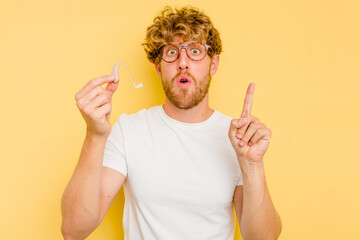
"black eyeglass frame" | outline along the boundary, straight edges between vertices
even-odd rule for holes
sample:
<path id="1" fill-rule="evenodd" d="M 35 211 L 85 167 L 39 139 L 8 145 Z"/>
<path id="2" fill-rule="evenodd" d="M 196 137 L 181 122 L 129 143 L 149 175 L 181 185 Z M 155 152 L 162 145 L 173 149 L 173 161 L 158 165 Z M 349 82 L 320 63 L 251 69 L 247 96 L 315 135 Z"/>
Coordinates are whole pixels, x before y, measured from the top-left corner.
<path id="1" fill-rule="evenodd" d="M 176 61 L 179 57 L 182 49 L 185 48 L 187 56 L 192 60 L 195 61 L 200 61 L 205 58 L 208 52 L 208 49 L 211 48 L 210 46 L 204 43 L 198 42 L 193 42 L 191 43 L 190 43 L 186 46 L 180 46 L 173 44 L 167 44 L 160 47 L 158 51 L 161 58 L 163 60 L 168 63 L 172 63 Z M 196 43 L 200 43 L 204 45 L 206 47 L 204 56 L 200 59 L 196 60 L 190 57 L 187 50 L 190 45 L 194 44 Z M 168 45 L 172 45 L 178 47 L 178 55 L 175 60 L 171 61 L 167 61 L 163 58 L 162 49 Z"/>

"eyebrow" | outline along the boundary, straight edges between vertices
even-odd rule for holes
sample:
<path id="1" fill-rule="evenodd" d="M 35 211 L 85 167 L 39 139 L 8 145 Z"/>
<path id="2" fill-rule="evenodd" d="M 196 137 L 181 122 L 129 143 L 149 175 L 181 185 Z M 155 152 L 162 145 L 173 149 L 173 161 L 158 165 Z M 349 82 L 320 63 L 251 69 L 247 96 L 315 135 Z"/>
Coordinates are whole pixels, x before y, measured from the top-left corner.
<path id="1" fill-rule="evenodd" d="M 193 43 L 197 42 L 202 43 L 202 42 L 196 40 L 194 41 L 188 41 L 188 42 L 186 45 L 184 42 L 179 45 L 177 44 L 171 43 L 169 43 L 167 44 L 179 46 L 184 46 L 185 44 L 185 46 L 190 44 Z"/>

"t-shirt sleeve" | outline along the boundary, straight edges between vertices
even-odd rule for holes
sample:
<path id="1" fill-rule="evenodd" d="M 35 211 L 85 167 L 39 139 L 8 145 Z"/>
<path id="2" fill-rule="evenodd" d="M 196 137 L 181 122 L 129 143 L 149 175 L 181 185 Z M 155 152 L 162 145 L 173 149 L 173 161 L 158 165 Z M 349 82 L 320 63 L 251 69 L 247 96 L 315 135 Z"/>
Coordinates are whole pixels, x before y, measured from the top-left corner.
<path id="1" fill-rule="evenodd" d="M 237 186 L 242 185 L 243 185 L 243 180 L 241 172 L 239 178 L 239 179 L 237 183 Z"/>
<path id="2" fill-rule="evenodd" d="M 107 139 L 104 151 L 103 160 L 103 166 L 105 166 L 113 169 L 121 173 L 125 176 L 127 176 L 127 167 L 125 151 L 124 140 L 124 136 L 121 121 L 122 117 L 126 114 L 122 114 L 119 118 L 115 123 L 112 128 L 111 132 L 108 138 Z"/>

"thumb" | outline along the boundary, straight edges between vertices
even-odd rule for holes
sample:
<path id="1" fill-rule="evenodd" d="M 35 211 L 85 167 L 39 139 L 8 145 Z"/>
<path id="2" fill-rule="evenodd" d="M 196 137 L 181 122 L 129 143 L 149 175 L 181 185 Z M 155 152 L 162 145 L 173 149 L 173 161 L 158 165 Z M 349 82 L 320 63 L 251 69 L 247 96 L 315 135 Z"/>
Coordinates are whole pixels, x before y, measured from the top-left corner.
<path id="1" fill-rule="evenodd" d="M 105 89 L 110 95 L 112 98 L 112 96 L 117 89 L 119 85 L 119 81 L 115 83 L 116 82 L 111 81 L 113 82 L 108 83 L 108 84 Z"/>
<path id="2" fill-rule="evenodd" d="M 235 119 L 232 119 L 231 121 L 230 128 L 230 132 L 234 132 L 241 128 L 242 126 L 246 125 L 247 121 L 247 119 L 245 118 L 240 118 Z"/>

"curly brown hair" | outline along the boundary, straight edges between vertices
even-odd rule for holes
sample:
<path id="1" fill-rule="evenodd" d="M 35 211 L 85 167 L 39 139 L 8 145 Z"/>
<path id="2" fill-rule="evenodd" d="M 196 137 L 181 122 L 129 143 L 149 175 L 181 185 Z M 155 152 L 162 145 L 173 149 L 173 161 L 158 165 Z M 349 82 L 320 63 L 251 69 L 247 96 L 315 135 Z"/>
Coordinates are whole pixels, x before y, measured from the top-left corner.
<path id="1" fill-rule="evenodd" d="M 220 54 L 222 51 L 222 46 L 219 32 L 213 25 L 209 17 L 198 9 L 190 6 L 179 9 L 175 8 L 175 12 L 170 6 L 166 6 L 162 12 L 155 18 L 152 25 L 147 28 L 145 41 L 143 44 L 145 51 L 150 62 L 155 63 L 159 63 L 161 60 L 159 49 L 163 46 L 172 42 L 175 37 L 181 37 L 184 42 L 194 40 L 202 42 L 203 41 L 210 46 L 207 54 L 211 57 Z"/>

